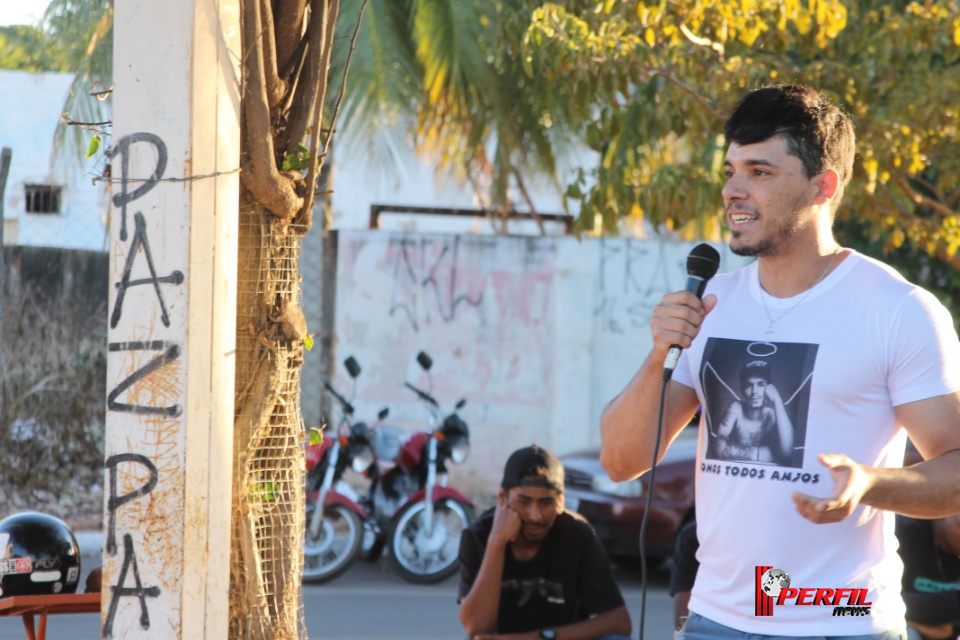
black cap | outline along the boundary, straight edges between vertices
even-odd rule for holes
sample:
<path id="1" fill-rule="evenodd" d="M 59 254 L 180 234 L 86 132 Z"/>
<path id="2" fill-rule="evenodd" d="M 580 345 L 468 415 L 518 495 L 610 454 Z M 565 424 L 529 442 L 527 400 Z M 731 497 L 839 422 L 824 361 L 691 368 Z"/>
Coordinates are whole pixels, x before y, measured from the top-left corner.
<path id="1" fill-rule="evenodd" d="M 757 360 L 746 363 L 740 373 L 741 388 L 752 378 L 759 378 L 764 380 L 769 384 L 771 381 L 771 372 L 769 362 L 761 360 Z"/>
<path id="2" fill-rule="evenodd" d="M 501 485 L 504 490 L 508 490 L 518 486 L 542 487 L 553 489 L 561 493 L 564 491 L 564 468 L 558 458 L 548 451 L 536 445 L 516 450 L 507 460 Z"/>

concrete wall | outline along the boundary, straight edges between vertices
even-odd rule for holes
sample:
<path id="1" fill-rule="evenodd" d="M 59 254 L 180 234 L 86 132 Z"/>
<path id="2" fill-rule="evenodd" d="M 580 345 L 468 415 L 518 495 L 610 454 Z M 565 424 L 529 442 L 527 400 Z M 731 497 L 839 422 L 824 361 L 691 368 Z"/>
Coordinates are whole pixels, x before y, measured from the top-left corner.
<path id="1" fill-rule="evenodd" d="M 3 246 L 4 290 L 1 308 L 20 303 L 21 297 L 27 294 L 34 296 L 40 295 L 47 301 L 69 300 L 79 315 L 105 306 L 107 300 L 108 282 L 108 255 L 104 252 L 81 251 L 55 248 L 20 246 Z M 70 322 L 73 318 L 61 318 L 65 322 Z"/>
<path id="2" fill-rule="evenodd" d="M 649 322 L 651 311 L 664 293 L 684 287 L 686 257 L 694 243 L 662 240 L 549 238 L 537 237 L 415 234 L 340 230 L 337 249 L 335 332 L 336 385 L 350 394 L 351 384 L 340 362 L 353 354 L 364 368 L 355 389 L 359 416 L 370 421 L 383 405 L 391 409 L 390 423 L 412 430 L 422 425 L 426 412 L 402 382 L 426 387 L 429 383 L 414 359 L 420 349 L 433 356 L 432 391 L 447 411 L 462 396 L 469 402 L 461 414 L 471 427 L 472 454 L 465 465 L 455 470 L 450 479 L 477 496 L 495 490 L 506 454 L 516 448 L 535 441 L 561 454 L 599 445 L 599 416 L 604 406 L 626 384 L 650 349 Z M 745 263 L 720 246 L 723 272 Z"/>

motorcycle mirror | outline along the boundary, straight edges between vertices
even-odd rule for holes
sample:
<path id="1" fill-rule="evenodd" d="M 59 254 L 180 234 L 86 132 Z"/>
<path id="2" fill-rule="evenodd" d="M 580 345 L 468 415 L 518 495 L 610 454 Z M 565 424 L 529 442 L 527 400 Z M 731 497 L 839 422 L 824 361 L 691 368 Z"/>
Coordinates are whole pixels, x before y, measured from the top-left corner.
<path id="1" fill-rule="evenodd" d="M 384 419 L 388 416 L 389 412 L 389 408 L 385 407 L 379 411 L 378 416 L 379 420 L 383 420 Z"/>
<path id="2" fill-rule="evenodd" d="M 432 359 L 425 352 L 421 351 L 416 357 L 417 361 L 424 370 L 429 371 L 432 366 Z"/>
<path id="3" fill-rule="evenodd" d="M 455 408 L 458 410 L 464 407 L 466 403 L 466 399 L 462 398 L 456 403 Z"/>
<path id="4" fill-rule="evenodd" d="M 361 371 L 361 367 L 352 355 L 344 361 L 344 365 L 352 378 L 357 378 Z"/>

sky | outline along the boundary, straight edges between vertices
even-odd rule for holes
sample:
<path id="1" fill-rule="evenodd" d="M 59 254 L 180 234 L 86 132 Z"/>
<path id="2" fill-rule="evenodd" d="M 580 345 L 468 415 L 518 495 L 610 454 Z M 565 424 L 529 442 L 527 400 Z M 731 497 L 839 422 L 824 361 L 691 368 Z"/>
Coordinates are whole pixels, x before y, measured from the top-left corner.
<path id="1" fill-rule="evenodd" d="M 0 26 L 16 24 L 35 24 L 42 16 L 50 1 L 51 0 L 0 0 Z"/>

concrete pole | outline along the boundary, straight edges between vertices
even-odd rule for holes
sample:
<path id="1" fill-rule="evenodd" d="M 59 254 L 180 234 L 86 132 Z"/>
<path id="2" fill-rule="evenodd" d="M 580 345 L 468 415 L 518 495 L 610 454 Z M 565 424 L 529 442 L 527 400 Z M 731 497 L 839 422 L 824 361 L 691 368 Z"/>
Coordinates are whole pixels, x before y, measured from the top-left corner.
<path id="1" fill-rule="evenodd" d="M 103 556 L 102 638 L 227 639 L 228 608 L 237 246 L 239 139 L 239 0 L 168 0 L 164 2 L 117 2 L 114 19 L 114 53 L 113 136 L 108 153 L 111 163 L 109 355 L 107 377 L 105 546 Z"/>

